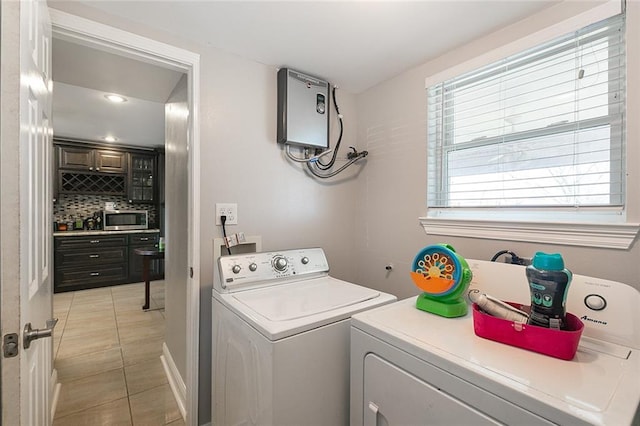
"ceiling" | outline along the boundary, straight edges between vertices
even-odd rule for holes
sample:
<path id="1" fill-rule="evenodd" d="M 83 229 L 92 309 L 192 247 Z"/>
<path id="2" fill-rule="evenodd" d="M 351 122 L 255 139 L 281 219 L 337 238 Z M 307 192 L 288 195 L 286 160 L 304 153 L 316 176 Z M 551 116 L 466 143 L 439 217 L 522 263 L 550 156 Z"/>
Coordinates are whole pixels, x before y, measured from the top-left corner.
<path id="1" fill-rule="evenodd" d="M 252 60 L 274 67 L 287 66 L 325 79 L 347 91 L 356 94 L 457 47 L 555 4 L 558 0 L 459 1 L 455 0 L 403 1 L 195 1 L 184 0 L 164 1 L 76 1 L 71 6 L 97 10 L 137 25 L 166 32 Z M 163 123 L 165 101 L 182 74 L 62 40 L 55 39 L 53 45 L 54 108 L 54 131 L 56 135 L 96 140 L 108 133 L 114 133 L 123 143 L 162 145 L 164 125 L 152 125 L 159 120 Z M 107 114 L 101 92 L 120 93 L 130 98 L 119 113 Z M 49 0 L 52 6 L 65 10 L 65 1 Z M 133 132 L 133 128 L 138 124 L 145 130 Z M 132 111 L 139 106 L 145 109 L 146 113 Z M 84 94 L 80 88 L 91 89 Z M 120 116 L 130 117 L 120 122 Z"/>
<path id="2" fill-rule="evenodd" d="M 54 137 L 98 141 L 107 136 L 114 136 L 119 144 L 149 146 L 164 146 L 164 104 L 182 75 L 181 73 L 85 46 L 55 37 L 52 44 L 52 74 L 54 82 L 53 113 Z M 117 93 L 127 98 L 126 102 L 118 104 L 108 102 L 104 96 L 109 93 Z"/>

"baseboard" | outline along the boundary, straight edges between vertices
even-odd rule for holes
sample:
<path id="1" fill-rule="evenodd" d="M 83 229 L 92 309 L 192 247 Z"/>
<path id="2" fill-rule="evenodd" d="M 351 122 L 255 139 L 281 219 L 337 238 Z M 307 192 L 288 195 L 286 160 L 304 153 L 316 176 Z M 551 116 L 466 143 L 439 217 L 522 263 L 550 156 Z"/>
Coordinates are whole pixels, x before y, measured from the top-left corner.
<path id="1" fill-rule="evenodd" d="M 61 383 L 59 383 L 57 370 L 54 368 L 50 379 L 51 411 L 51 418 L 52 423 L 55 416 L 56 411 L 61 389 Z"/>
<path id="2" fill-rule="evenodd" d="M 171 389 L 183 419 L 186 421 L 186 385 L 180 374 L 165 342 L 163 344 L 163 355 L 160 357 Z"/>

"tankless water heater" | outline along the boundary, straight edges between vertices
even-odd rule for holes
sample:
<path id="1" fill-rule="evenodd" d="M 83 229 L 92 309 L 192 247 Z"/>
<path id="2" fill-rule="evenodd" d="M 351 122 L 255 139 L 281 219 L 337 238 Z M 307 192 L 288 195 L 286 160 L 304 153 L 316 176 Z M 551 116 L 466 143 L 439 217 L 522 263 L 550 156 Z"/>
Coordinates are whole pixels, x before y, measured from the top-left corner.
<path id="1" fill-rule="evenodd" d="M 316 148 L 327 148 L 329 143 L 329 83 L 303 73 L 286 68 L 278 70 L 278 109 L 277 142 Z"/>

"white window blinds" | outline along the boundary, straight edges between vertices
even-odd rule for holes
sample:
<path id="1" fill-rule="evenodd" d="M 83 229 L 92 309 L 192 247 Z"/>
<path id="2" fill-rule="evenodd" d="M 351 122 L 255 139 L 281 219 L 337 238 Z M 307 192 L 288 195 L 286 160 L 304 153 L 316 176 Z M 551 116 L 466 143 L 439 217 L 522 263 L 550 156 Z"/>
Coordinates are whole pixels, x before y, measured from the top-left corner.
<path id="1" fill-rule="evenodd" d="M 428 88 L 428 208 L 471 208 L 504 207 L 554 208 L 623 207 L 625 199 L 625 145 L 624 130 L 626 78 L 625 71 L 624 15 L 618 15 L 527 51 Z"/>

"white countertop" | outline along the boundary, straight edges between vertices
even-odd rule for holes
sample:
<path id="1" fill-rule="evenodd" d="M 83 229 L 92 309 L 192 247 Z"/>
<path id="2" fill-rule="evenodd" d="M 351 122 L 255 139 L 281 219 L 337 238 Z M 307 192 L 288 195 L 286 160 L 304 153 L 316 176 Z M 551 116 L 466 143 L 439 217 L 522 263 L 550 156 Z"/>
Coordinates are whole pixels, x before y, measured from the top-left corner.
<path id="1" fill-rule="evenodd" d="M 139 233 L 158 233 L 161 231 L 158 229 L 147 229 L 145 230 L 130 230 L 116 231 L 94 230 L 85 230 L 63 231 L 58 231 L 53 233 L 53 237 L 66 236 L 86 236 L 107 235 L 111 235 Z"/>

